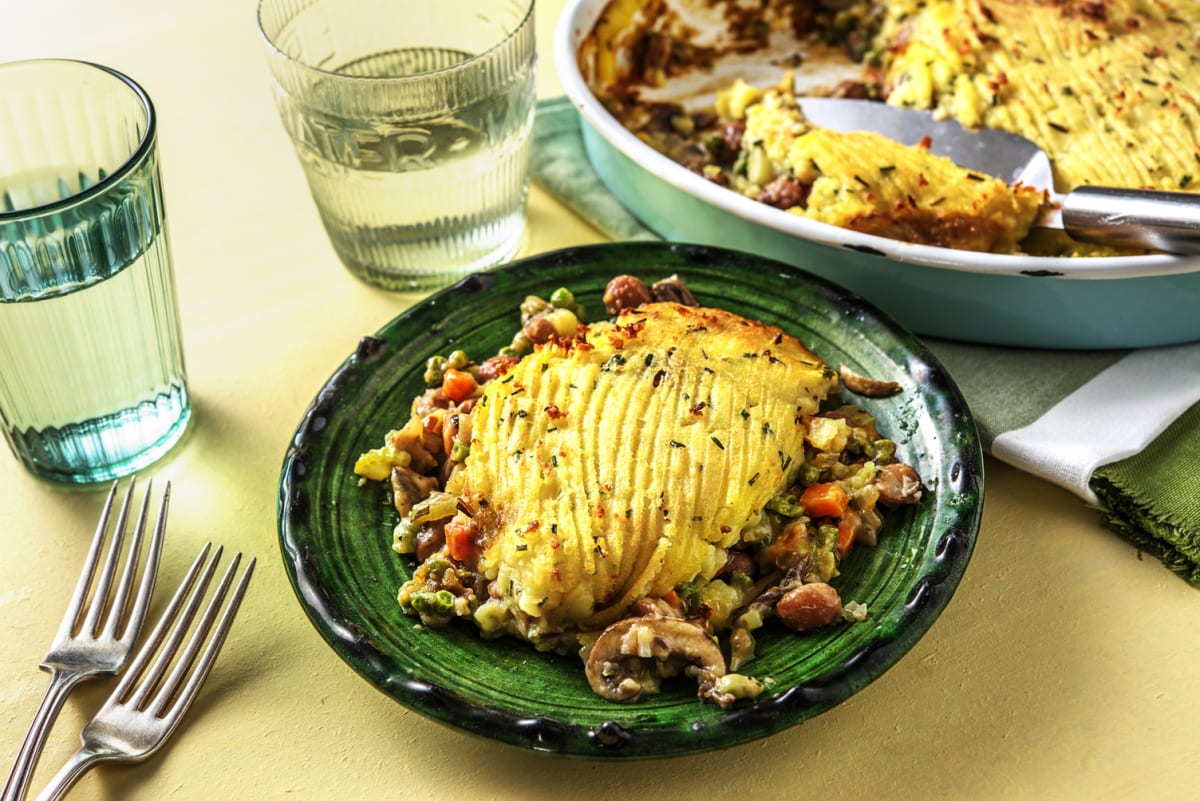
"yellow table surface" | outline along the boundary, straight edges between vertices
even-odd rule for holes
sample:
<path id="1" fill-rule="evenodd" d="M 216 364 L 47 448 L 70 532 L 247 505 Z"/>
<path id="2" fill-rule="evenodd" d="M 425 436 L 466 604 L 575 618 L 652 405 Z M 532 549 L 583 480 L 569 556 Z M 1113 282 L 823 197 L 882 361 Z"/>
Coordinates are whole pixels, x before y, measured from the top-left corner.
<path id="1" fill-rule="evenodd" d="M 250 0 L 4 0 L 0 16 L 0 58 L 69 57 L 98 61 L 129 73 L 149 91 L 159 111 L 161 156 L 195 418 L 187 440 L 148 474 L 175 482 L 161 587 L 173 587 L 202 543 L 211 539 L 260 560 L 248 599 L 202 696 L 169 747 L 141 766 L 102 766 L 83 777 L 72 798 L 139 799 L 659 799 L 1171 799 L 1196 797 L 1200 746 L 1200 594 L 1102 528 L 1095 512 L 1066 492 L 989 459 L 987 497 L 977 550 L 957 594 L 931 630 L 900 663 L 844 704 L 800 726 L 752 744 L 706 755 L 620 765 L 539 755 L 467 736 L 403 708 L 353 673 L 314 631 L 293 594 L 277 548 L 276 491 L 284 449 L 310 399 L 362 336 L 376 330 L 417 298 L 371 289 L 348 276 L 331 251 L 274 108 Z M 6 769 L 48 684 L 39 664 L 64 609 L 100 506 L 101 493 L 68 491 L 33 480 L 6 451 L 0 457 L 0 764 Z M 531 193 L 526 254 L 601 240 L 600 235 L 535 187 Z M 78 744 L 77 733 L 113 686 L 110 680 L 83 684 L 67 702 L 33 781 L 34 794 Z M 562 0 L 546 0 L 538 8 L 541 95 L 559 93 L 549 46 Z"/>

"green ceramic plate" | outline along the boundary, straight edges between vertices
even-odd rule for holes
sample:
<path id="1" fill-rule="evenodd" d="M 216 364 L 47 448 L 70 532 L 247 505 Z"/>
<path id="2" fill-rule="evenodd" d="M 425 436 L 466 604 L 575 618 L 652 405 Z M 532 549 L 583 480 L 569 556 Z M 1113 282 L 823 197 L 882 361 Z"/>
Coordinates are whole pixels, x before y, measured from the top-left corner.
<path id="1" fill-rule="evenodd" d="M 917 642 L 949 601 L 967 565 L 976 538 L 983 500 L 982 454 L 975 427 L 961 395 L 943 369 L 921 343 L 862 300 L 795 267 L 721 249 L 653 243 L 626 243 L 577 248 L 534 257 L 464 281 L 412 307 L 358 347 L 318 394 L 301 422 L 283 465 L 279 503 L 280 545 L 297 597 L 317 630 L 348 665 L 380 690 L 418 713 L 468 732 L 530 749 L 591 757 L 648 758 L 716 749 L 766 736 L 830 709 L 881 675 Z M 844 362 L 862 374 L 903 384 L 902 395 L 864 402 L 879 419 L 879 428 L 898 442 L 900 458 L 918 467 L 927 488 L 923 502 L 889 514 L 878 547 L 855 549 L 836 582 L 843 598 L 868 604 L 869 621 L 799 635 L 771 626 L 760 631 L 758 656 L 745 671 L 772 680 L 768 693 L 727 711 L 696 701 L 694 683 L 683 681 L 655 699 L 626 706 L 606 702 L 590 692 L 579 658 L 543 654 L 516 640 L 483 641 L 469 625 L 423 630 L 399 611 L 395 591 L 410 575 L 412 564 L 389 549 L 396 516 L 381 484 L 361 486 L 351 470 L 357 456 L 407 419 L 412 398 L 422 390 L 424 363 L 428 356 L 461 347 L 482 358 L 508 342 L 519 323 L 518 305 L 525 296 L 568 286 L 595 316 L 602 314 L 601 291 L 609 278 L 623 271 L 654 280 L 677 272 L 703 303 L 781 326 L 834 365 Z"/>

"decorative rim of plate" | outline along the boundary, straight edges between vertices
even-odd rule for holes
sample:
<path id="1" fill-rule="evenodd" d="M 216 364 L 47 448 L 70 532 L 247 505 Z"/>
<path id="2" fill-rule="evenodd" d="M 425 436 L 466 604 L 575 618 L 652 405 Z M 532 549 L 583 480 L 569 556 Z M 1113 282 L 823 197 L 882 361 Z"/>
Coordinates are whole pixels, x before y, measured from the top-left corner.
<path id="1" fill-rule="evenodd" d="M 414 305 L 371 336 L 333 373 L 304 414 L 284 459 L 279 486 L 278 521 L 281 552 L 290 582 L 311 623 L 340 657 L 365 680 L 403 705 L 434 720 L 486 738 L 538 751 L 585 757 L 640 759 L 714 750 L 752 741 L 809 719 L 845 700 L 887 671 L 922 637 L 950 600 L 966 568 L 978 533 L 983 501 L 983 455 L 973 418 L 952 379 L 918 339 L 864 300 L 799 268 L 756 256 L 711 247 L 632 241 L 570 248 L 527 258 L 490 272 L 476 274 Z M 593 696 L 587 722 L 539 709 L 535 702 L 520 710 L 500 708 L 488 699 L 475 699 L 413 669 L 412 654 L 398 653 L 375 641 L 371 623 L 358 614 L 320 576 L 321 555 L 310 550 L 314 509 L 323 507 L 321 476 L 311 468 L 332 445 L 333 420 L 348 393 L 361 392 L 383 360 L 402 359 L 415 331 L 428 332 L 428 317 L 452 307 L 460 313 L 486 306 L 487 292 L 507 282 L 510 290 L 545 289 L 549 270 L 556 276 L 588 271 L 605 258 L 618 265 L 662 265 L 661 271 L 713 276 L 763 276 L 764 283 L 785 284 L 768 303 L 785 299 L 801 312 L 799 297 L 809 292 L 823 305 L 821 325 L 846 327 L 861 346 L 892 362 L 883 346 L 897 347 L 905 360 L 893 363 L 910 388 L 923 387 L 920 401 L 937 414 L 937 431 L 929 431 L 912 447 L 932 447 L 921 455 L 937 474 L 927 476 L 930 502 L 918 529 L 914 516 L 888 535 L 904 553 L 881 569 L 888 577 L 907 569 L 902 586 L 880 585 L 878 592 L 904 591 L 869 627 L 861 630 L 853 648 L 836 651 L 837 667 L 805 682 L 773 690 L 756 701 L 724 711 L 691 698 L 677 708 L 611 704 Z M 503 645 L 535 658 L 540 656 L 522 642 L 502 640 Z M 452 339 L 458 334 L 451 328 L 433 334 Z M 654 714 L 664 710 L 670 720 L 655 723 Z M 908 562 L 921 562 L 916 574 Z M 585 691 L 582 666 L 576 666 Z M 394 616 L 406 620 L 396 605 Z"/>

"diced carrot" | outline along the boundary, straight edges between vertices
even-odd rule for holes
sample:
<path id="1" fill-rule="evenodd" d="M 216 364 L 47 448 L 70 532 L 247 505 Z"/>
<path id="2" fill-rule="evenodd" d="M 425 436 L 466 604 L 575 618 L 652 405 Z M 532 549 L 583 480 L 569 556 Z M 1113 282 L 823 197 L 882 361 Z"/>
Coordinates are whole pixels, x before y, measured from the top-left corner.
<path id="1" fill-rule="evenodd" d="M 861 522 L 861 518 L 857 511 L 848 507 L 843 514 L 837 526 L 838 530 L 836 541 L 836 547 L 841 558 L 845 558 L 848 554 L 856 539 Z"/>
<path id="2" fill-rule="evenodd" d="M 672 589 L 662 596 L 662 600 L 671 606 L 677 608 L 681 605 L 681 600 L 676 590 Z"/>
<path id="3" fill-rule="evenodd" d="M 802 492 L 799 501 L 811 518 L 828 517 L 840 518 L 848 507 L 849 499 L 844 489 L 837 483 L 830 482 L 810 485 Z"/>
<path id="4" fill-rule="evenodd" d="M 475 391 L 477 383 L 473 375 L 467 372 L 448 367 L 443 374 L 442 390 L 448 398 L 457 403 L 469 398 Z"/>
<path id="5" fill-rule="evenodd" d="M 463 520 L 455 518 L 446 524 L 444 531 L 449 554 L 452 558 L 460 562 L 467 562 L 475 546 L 475 540 L 478 530 L 476 524 L 470 520 Z"/>

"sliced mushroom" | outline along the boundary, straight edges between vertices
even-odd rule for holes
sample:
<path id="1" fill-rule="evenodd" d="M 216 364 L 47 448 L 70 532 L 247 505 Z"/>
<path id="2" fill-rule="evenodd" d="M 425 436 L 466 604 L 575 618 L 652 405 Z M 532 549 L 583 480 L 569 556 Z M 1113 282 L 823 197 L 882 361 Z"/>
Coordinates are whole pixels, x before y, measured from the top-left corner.
<path id="1" fill-rule="evenodd" d="M 857 373 L 843 363 L 839 365 L 839 375 L 844 386 L 848 389 L 857 394 L 868 397 L 885 397 L 899 392 L 901 388 L 900 384 L 896 382 L 876 380 Z"/>
<path id="2" fill-rule="evenodd" d="M 697 626 L 687 621 L 668 617 L 645 616 L 624 619 L 609 626 L 594 643 L 588 655 L 585 667 L 587 678 L 594 692 L 607 700 L 619 702 L 632 702 L 644 696 L 659 693 L 661 679 L 682 673 L 696 679 L 699 685 L 698 697 L 726 707 L 734 702 L 734 696 L 716 691 L 716 680 L 725 675 L 726 669 L 724 657 L 715 642 Z"/>
<path id="3" fill-rule="evenodd" d="M 423 476 L 408 467 L 395 466 L 392 471 L 391 478 L 393 493 L 393 503 L 396 509 L 402 517 L 408 516 L 414 505 L 427 498 L 432 491 L 439 488 L 438 478 L 434 476 Z"/>
<path id="4" fill-rule="evenodd" d="M 918 502 L 922 495 L 921 479 L 917 473 L 911 466 L 901 463 L 893 463 L 881 467 L 873 483 L 879 492 L 879 503 L 888 506 L 893 506 L 910 504 Z"/>
<path id="5" fill-rule="evenodd" d="M 692 293 L 676 274 L 652 284 L 651 293 L 654 300 L 660 302 L 672 302 L 687 306 L 699 306 L 698 302 Z"/>

